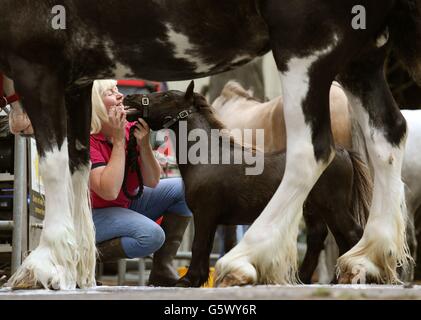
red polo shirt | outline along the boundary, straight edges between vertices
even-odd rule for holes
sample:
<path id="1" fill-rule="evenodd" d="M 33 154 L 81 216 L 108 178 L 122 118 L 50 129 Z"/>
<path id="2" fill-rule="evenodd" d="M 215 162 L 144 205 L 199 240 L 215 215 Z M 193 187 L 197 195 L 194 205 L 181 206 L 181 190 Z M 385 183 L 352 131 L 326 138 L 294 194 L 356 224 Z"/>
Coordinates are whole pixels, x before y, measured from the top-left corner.
<path id="1" fill-rule="evenodd" d="M 112 151 L 112 144 L 107 140 L 103 134 L 99 133 L 100 134 L 94 134 L 90 136 L 90 156 L 92 164 L 91 170 L 102 166 L 106 166 L 110 159 Z M 130 200 L 125 195 L 121 188 L 119 195 L 116 200 L 110 201 L 104 200 L 91 189 L 91 200 L 93 208 L 121 207 L 128 208 L 130 204 Z M 130 172 L 127 179 L 127 188 L 130 194 L 137 192 L 138 184 L 137 176 L 135 172 Z M 137 122 L 127 123 L 126 128 L 126 157 L 127 155 L 127 148 L 130 128 Z"/>

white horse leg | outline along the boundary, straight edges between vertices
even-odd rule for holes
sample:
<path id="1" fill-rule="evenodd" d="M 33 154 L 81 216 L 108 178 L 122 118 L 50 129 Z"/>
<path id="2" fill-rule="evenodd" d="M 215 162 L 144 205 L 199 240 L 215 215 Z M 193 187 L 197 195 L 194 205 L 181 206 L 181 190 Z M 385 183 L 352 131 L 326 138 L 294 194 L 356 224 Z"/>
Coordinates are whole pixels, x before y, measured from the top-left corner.
<path id="1" fill-rule="evenodd" d="M 362 238 L 357 245 L 338 260 L 338 270 L 341 274 L 341 282 L 363 283 L 367 281 L 394 283 L 399 282 L 396 271 L 399 265 L 405 266 L 409 258 L 408 248 L 406 242 L 405 228 L 406 211 L 404 191 L 404 185 L 401 180 L 401 170 L 406 139 L 404 126 L 405 122 L 398 110 L 387 110 L 388 117 L 394 118 L 391 128 L 387 128 L 385 123 L 380 124 L 375 122 L 374 116 L 381 114 L 372 112 L 377 104 L 378 108 L 386 108 L 394 103 L 388 94 L 379 94 L 379 90 L 386 90 L 385 87 L 376 88 L 377 92 L 373 92 L 368 102 L 347 90 L 347 94 L 357 118 L 360 126 L 365 137 L 369 159 L 374 172 L 374 186 L 372 204 L 367 224 Z M 398 143 L 392 143 L 387 135 L 391 132 L 387 130 L 393 130 L 404 133 Z M 381 86 L 383 79 L 378 79 Z"/>
<path id="2" fill-rule="evenodd" d="M 73 173 L 72 178 L 74 194 L 73 211 L 73 218 L 76 235 L 76 240 L 79 253 L 79 258 L 77 266 L 77 283 L 80 288 L 85 288 L 95 286 L 96 282 L 95 277 L 96 251 L 95 240 L 95 231 L 92 216 L 90 202 L 88 181 L 90 169 L 90 164 L 87 166 L 83 166 L 79 168 Z"/>
<path id="3" fill-rule="evenodd" d="M 284 98 L 284 109 L 287 133 L 287 157 L 285 173 L 281 184 L 263 212 L 249 229 L 240 243 L 216 263 L 217 282 L 219 286 L 252 284 L 260 283 L 267 284 L 287 284 L 296 282 L 297 266 L 297 238 L 303 203 L 315 183 L 335 155 L 329 141 L 323 140 L 330 132 L 330 123 L 325 123 L 326 126 L 322 128 L 323 132 L 314 131 L 304 114 L 304 106 L 310 91 L 311 78 L 310 73 L 318 60 L 330 52 L 334 48 L 330 46 L 325 50 L 319 51 L 307 57 L 301 58 L 293 58 L 288 62 L 287 71 L 281 73 Z M 325 83 L 317 89 L 315 105 L 311 111 L 317 111 L 315 117 L 322 114 L 328 118 L 329 111 L 328 107 L 330 82 L 325 79 Z M 317 151 L 313 145 L 314 133 L 318 141 L 323 141 Z M 317 160 L 315 154 L 322 150 L 323 156 Z"/>
<path id="4" fill-rule="evenodd" d="M 41 284 L 44 288 L 63 289 L 74 289 L 76 286 L 76 266 L 78 258 L 73 221 L 71 213 L 71 204 L 73 200 L 73 194 L 70 173 L 68 164 L 69 160 L 68 153 L 67 140 L 64 140 L 63 145 L 53 147 L 52 150 L 45 152 L 45 156 L 40 159 L 40 171 L 45 187 L 45 206 L 46 210 L 45 214 L 44 227 L 42 232 L 39 246 L 26 258 L 22 265 L 9 281 L 9 285 L 14 288 L 32 288 Z"/>

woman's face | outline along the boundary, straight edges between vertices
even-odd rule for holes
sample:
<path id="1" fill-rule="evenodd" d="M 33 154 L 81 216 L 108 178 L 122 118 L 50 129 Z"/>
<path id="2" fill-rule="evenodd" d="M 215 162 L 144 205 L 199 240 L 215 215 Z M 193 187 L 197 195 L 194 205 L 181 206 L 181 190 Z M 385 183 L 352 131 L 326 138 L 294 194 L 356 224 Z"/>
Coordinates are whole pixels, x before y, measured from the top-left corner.
<path id="1" fill-rule="evenodd" d="M 115 106 L 124 108 L 123 107 L 123 101 L 124 95 L 119 92 L 117 87 L 115 86 L 114 88 L 107 90 L 103 93 L 103 101 L 105 106 L 107 110 L 107 113 L 110 109 L 110 108 Z"/>

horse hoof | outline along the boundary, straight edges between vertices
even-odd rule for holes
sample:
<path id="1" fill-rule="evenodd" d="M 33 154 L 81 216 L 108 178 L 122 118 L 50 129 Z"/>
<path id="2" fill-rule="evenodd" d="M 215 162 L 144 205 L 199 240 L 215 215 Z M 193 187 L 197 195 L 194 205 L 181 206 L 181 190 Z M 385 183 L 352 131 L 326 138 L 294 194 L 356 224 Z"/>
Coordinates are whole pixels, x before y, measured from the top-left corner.
<path id="1" fill-rule="evenodd" d="M 46 247 L 42 248 L 39 247 L 29 255 L 8 282 L 8 286 L 14 290 L 42 289 L 43 288 L 53 290 L 72 290 L 76 288 L 76 281 L 71 272 L 61 265 L 57 265 L 54 256 L 49 248 Z"/>
<path id="2" fill-rule="evenodd" d="M 245 260 L 241 260 L 231 261 L 224 256 L 217 263 L 215 267 L 215 275 L 216 279 L 215 283 L 215 287 L 221 287 L 240 286 L 253 285 L 257 284 L 258 279 L 257 272 L 253 265 L 249 262 Z"/>
<path id="3" fill-rule="evenodd" d="M 43 289 L 43 287 L 41 283 L 33 280 L 33 277 L 28 274 L 28 275 L 18 280 L 14 281 L 9 280 L 9 282 L 5 284 L 5 287 L 9 287 L 13 290 L 36 290 Z"/>
<path id="4" fill-rule="evenodd" d="M 380 284 L 384 283 L 381 278 L 377 269 L 370 265 L 369 267 L 360 264 L 350 267 L 350 266 L 343 271 L 340 272 L 338 280 L 338 284 Z"/>
<path id="5" fill-rule="evenodd" d="M 226 287 L 238 286 L 255 285 L 257 281 L 257 275 L 255 270 L 252 265 L 247 265 L 247 268 L 238 268 L 230 271 L 226 273 L 222 276 L 217 276 L 217 281 L 216 279 L 215 287 L 223 288 Z"/>

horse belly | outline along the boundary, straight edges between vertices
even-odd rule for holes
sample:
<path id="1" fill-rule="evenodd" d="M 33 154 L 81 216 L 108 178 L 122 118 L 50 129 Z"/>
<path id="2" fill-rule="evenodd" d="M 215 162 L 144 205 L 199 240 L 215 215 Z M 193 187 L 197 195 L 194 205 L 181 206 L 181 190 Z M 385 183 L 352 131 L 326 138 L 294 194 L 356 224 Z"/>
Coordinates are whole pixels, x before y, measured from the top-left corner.
<path id="1" fill-rule="evenodd" d="M 254 58 L 269 51 L 269 36 L 265 22 L 257 13 L 255 1 L 201 1 L 200 6 L 194 0 L 174 1 L 160 1 L 144 0 L 140 6 L 138 1 L 125 1 L 126 6 L 117 5 L 109 10 L 112 14 L 102 11 L 100 4 L 91 5 L 74 0 L 80 7 L 78 14 L 84 17 L 84 22 L 75 38 L 75 47 L 81 47 L 80 62 L 81 66 L 86 65 L 85 57 L 94 50 L 101 58 L 96 60 L 98 74 L 84 75 L 93 77 L 144 78 L 161 81 L 168 80 L 186 80 L 223 72 L 250 61 Z M 89 15 L 97 15 L 101 11 L 99 23 Z M 132 3 L 132 13 L 127 10 L 128 3 Z M 123 21 L 115 18 L 120 16 L 124 17 Z M 102 26 L 108 26 L 105 33 Z"/>

